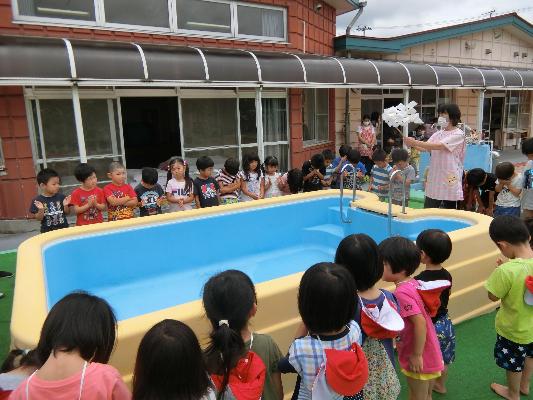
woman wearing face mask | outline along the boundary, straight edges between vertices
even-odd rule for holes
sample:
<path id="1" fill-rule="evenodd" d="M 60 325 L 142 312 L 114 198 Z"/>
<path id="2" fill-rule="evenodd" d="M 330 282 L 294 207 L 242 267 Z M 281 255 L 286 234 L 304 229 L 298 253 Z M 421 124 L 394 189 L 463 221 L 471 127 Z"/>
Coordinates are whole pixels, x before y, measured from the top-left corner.
<path id="1" fill-rule="evenodd" d="M 439 107 L 439 117 L 438 124 L 441 128 L 431 136 L 426 143 L 412 138 L 404 138 L 404 144 L 419 150 L 431 152 L 429 171 L 426 184 L 424 208 L 438 208 L 457 209 L 458 203 L 463 199 L 462 180 L 464 160 L 466 150 L 465 133 L 457 126 L 460 122 L 461 114 L 459 107 L 455 104 L 444 104 Z"/>
<path id="2" fill-rule="evenodd" d="M 373 149 L 376 144 L 376 131 L 374 127 L 371 123 L 370 116 L 368 115 L 364 115 L 360 126 L 357 131 L 358 137 L 358 150 L 361 155 L 361 161 L 365 166 L 368 175 L 369 175 L 374 163 L 371 159 L 373 153 Z"/>

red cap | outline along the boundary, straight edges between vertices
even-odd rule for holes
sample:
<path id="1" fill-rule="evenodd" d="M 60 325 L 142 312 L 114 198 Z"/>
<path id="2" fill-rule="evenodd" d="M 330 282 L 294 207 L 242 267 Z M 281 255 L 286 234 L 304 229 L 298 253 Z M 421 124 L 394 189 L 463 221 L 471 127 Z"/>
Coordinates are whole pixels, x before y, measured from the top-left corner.
<path id="1" fill-rule="evenodd" d="M 337 393 L 346 396 L 352 396 L 360 392 L 368 381 L 368 363 L 365 355 L 359 344 L 353 343 L 350 351 L 343 351 L 331 349 L 325 349 L 326 357 L 326 379 L 329 386 Z"/>
<path id="2" fill-rule="evenodd" d="M 528 275 L 530 276 L 527 276 L 525 281 L 526 289 L 525 293 L 524 300 L 527 304 L 533 306 L 533 275 Z"/>

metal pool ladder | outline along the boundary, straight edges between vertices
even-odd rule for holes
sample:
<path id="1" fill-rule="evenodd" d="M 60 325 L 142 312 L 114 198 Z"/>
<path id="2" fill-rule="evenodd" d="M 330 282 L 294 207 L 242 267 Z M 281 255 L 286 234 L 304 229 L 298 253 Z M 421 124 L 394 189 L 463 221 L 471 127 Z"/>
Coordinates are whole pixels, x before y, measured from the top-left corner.
<path id="1" fill-rule="evenodd" d="M 351 164 L 346 164 L 341 168 L 340 175 L 340 214 L 341 222 L 344 223 L 352 223 L 352 220 L 347 217 L 345 219 L 343 212 L 343 194 L 344 188 L 343 186 L 344 182 L 343 183 L 344 177 L 344 172 L 347 167 L 351 166 Z M 353 177 L 353 194 L 352 201 L 356 201 L 356 182 L 357 168 L 352 166 L 353 168 L 353 173 L 352 171 Z"/>
<path id="2" fill-rule="evenodd" d="M 393 180 L 396 175 L 400 173 L 403 177 L 402 192 L 402 214 L 406 214 L 405 208 L 406 208 L 405 200 L 406 190 L 406 184 L 407 174 L 400 170 L 396 170 L 390 175 L 389 186 L 389 191 L 388 214 L 388 237 L 392 237 L 392 194 Z M 342 198 L 342 193 L 341 196 Z"/>

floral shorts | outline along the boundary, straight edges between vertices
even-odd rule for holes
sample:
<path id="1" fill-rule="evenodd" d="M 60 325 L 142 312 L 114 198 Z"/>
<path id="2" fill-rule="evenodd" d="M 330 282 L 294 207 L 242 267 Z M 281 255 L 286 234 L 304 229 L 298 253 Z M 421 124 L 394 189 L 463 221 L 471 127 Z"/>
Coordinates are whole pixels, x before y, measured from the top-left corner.
<path id="1" fill-rule="evenodd" d="M 456 339 L 454 327 L 447 313 L 438 317 L 434 324 L 436 332 L 440 346 L 443 359 L 445 364 L 450 364 L 454 362 L 455 358 Z"/>
<path id="2" fill-rule="evenodd" d="M 220 201 L 221 205 L 234 204 L 239 203 L 239 199 L 237 198 L 221 198 Z"/>

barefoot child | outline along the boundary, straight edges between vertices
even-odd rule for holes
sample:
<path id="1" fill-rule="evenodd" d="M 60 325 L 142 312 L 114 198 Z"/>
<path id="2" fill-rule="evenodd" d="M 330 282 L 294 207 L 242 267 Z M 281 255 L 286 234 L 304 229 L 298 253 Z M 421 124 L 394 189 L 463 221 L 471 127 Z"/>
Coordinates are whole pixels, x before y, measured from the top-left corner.
<path id="1" fill-rule="evenodd" d="M 533 373 L 533 288 L 531 284 L 533 277 L 533 252 L 529 243 L 530 236 L 527 227 L 518 217 L 508 216 L 495 217 L 488 230 L 490 235 L 502 254 L 510 260 L 498 266 L 492 273 L 485 284 L 490 301 L 501 301 L 501 305 L 496 316 L 495 324 L 497 336 L 494 352 L 496 363 L 500 368 L 506 370 L 507 386 L 495 383 L 491 383 L 491 389 L 500 396 L 509 400 L 519 400 L 521 395 L 530 396 L 530 383 Z"/>

